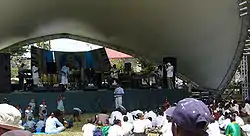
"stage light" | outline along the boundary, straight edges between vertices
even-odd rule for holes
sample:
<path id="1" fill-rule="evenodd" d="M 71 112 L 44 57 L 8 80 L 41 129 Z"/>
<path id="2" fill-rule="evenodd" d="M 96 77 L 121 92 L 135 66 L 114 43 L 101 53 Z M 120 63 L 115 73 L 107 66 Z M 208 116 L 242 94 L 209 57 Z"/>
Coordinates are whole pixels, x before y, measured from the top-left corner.
<path id="1" fill-rule="evenodd" d="M 239 6 L 241 6 L 248 3 L 246 2 L 248 1 L 244 1 L 240 3 L 239 2 Z"/>
<path id="2" fill-rule="evenodd" d="M 248 7 L 244 7 L 239 9 L 241 10 L 239 11 L 243 11 L 248 9 Z"/>
<path id="3" fill-rule="evenodd" d="M 241 13 L 240 16 L 241 17 L 249 14 L 247 13 L 249 12 L 243 12 L 245 13 Z"/>

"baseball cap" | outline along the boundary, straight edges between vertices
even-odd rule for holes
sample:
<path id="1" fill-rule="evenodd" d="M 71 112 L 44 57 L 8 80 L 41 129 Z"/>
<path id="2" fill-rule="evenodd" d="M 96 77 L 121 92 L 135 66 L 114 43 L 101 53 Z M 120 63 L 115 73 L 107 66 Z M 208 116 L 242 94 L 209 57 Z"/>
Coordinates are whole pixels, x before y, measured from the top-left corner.
<path id="1" fill-rule="evenodd" d="M 178 126 L 186 130 L 187 131 L 195 133 L 204 133 L 204 135 L 207 135 L 206 130 L 205 130 L 207 125 L 208 125 L 212 118 L 211 114 L 208 108 L 202 101 L 192 98 L 186 98 L 178 102 L 174 110 L 173 110 L 167 113 L 171 116 L 173 120 L 173 122 L 177 124 L 177 126 Z M 201 125 L 201 124 L 205 124 L 206 125 Z"/>
<path id="2" fill-rule="evenodd" d="M 12 106 L 8 104 L 0 104 L 0 116 L 1 114 L 0 119 L 0 127 L 3 128 L 10 130 L 24 129 L 23 128 L 23 127 L 19 125 L 21 118 L 21 114 L 19 110 Z"/>

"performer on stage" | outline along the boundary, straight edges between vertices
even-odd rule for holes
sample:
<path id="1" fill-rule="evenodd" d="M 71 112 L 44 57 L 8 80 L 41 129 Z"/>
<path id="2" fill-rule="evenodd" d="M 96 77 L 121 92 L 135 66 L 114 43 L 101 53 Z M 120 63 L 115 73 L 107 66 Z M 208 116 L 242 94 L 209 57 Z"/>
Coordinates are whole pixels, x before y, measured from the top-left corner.
<path id="1" fill-rule="evenodd" d="M 115 63 L 112 68 L 110 70 L 110 76 L 112 80 L 112 85 L 116 85 L 119 80 L 119 70 L 117 69 Z"/>
<path id="2" fill-rule="evenodd" d="M 69 64 L 64 65 L 61 69 L 61 84 L 63 84 L 67 90 L 68 81 L 69 69 Z"/>
<path id="3" fill-rule="evenodd" d="M 120 107 L 121 105 L 122 107 L 122 98 L 124 94 L 124 89 L 118 84 L 117 83 L 118 87 L 114 90 L 115 104 L 116 109 Z"/>
<path id="4" fill-rule="evenodd" d="M 32 67 L 32 73 L 33 83 L 34 85 L 38 85 L 40 81 L 38 69 L 38 66 L 37 68 L 34 64 Z"/>
<path id="5" fill-rule="evenodd" d="M 23 63 L 22 63 L 20 68 L 18 70 L 19 84 L 19 89 L 22 90 L 24 89 L 24 72 L 23 74 L 25 64 Z"/>
<path id="6" fill-rule="evenodd" d="M 170 64 L 172 63 L 167 63 L 167 65 L 165 67 L 167 75 L 167 81 L 168 89 L 174 89 L 173 78 L 173 73 L 174 75 L 173 71 L 174 73 L 174 67 Z"/>
<path id="7" fill-rule="evenodd" d="M 90 67 L 90 68 L 85 69 L 85 74 L 87 78 L 87 85 L 89 86 L 93 86 L 94 85 L 94 81 L 95 71 L 94 69 Z"/>
<path id="8" fill-rule="evenodd" d="M 159 65 L 155 70 L 155 72 L 154 72 L 156 84 L 159 86 L 161 85 L 161 83 L 163 76 L 163 69 L 162 65 Z"/>

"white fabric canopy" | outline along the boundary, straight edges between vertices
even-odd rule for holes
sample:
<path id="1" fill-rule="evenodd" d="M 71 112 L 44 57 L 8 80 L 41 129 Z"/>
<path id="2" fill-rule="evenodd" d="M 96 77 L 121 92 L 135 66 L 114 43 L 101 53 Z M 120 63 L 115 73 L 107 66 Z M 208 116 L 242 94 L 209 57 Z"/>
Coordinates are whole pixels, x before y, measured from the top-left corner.
<path id="1" fill-rule="evenodd" d="M 241 31 L 245 32 L 246 27 L 242 19 L 239 15 L 238 4 L 236 0 L 162 0 L 157 1 L 153 0 L 145 0 L 141 1 L 127 0 L 120 1 L 114 0 L 97 1 L 93 0 L 41 0 L 37 1 L 31 0 L 0 0 L 0 48 L 4 48 L 14 44 L 21 44 L 32 41 L 26 40 L 47 35 L 58 35 L 50 38 L 66 37 L 73 35 L 79 38 L 87 39 L 86 38 L 99 40 L 98 42 L 121 51 L 142 57 L 161 64 L 163 57 L 177 57 L 178 61 L 178 71 L 194 81 L 203 87 L 217 89 L 222 89 L 231 77 L 236 65 L 239 60 L 243 45 L 238 43 L 243 41 L 245 37 Z"/>

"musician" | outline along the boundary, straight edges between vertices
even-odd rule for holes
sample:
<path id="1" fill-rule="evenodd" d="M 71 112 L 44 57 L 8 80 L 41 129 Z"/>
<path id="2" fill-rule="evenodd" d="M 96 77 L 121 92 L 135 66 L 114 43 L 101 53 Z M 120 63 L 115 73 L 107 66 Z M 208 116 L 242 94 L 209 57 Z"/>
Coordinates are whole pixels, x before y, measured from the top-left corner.
<path id="1" fill-rule="evenodd" d="M 69 68 L 69 64 L 68 63 L 62 67 L 61 70 L 61 84 L 65 86 L 66 90 L 67 88 L 68 82 Z"/>
<path id="2" fill-rule="evenodd" d="M 119 68 L 118 70 L 115 64 L 114 64 L 112 68 L 110 70 L 110 75 L 112 83 L 113 84 L 117 84 L 119 80 Z"/>
<path id="3" fill-rule="evenodd" d="M 22 90 L 23 90 L 24 86 L 24 73 L 23 73 L 25 69 L 24 68 L 25 64 L 23 63 L 22 62 L 21 67 L 18 68 L 18 72 L 19 82 L 19 89 Z"/>
<path id="4" fill-rule="evenodd" d="M 94 78 L 93 78 L 95 74 L 95 70 L 94 69 L 90 67 L 90 68 L 85 69 L 85 74 L 87 78 L 87 83 L 89 87 L 90 83 L 92 86 L 94 83 L 93 84 L 94 80 L 93 82 Z"/>
<path id="5" fill-rule="evenodd" d="M 155 70 L 154 76 L 155 74 L 155 80 L 157 85 L 160 85 L 163 77 L 163 69 L 162 65 L 159 65 Z"/>
<path id="6" fill-rule="evenodd" d="M 32 73 L 33 85 L 38 85 L 40 81 L 39 77 L 38 66 L 37 68 L 34 64 L 32 67 Z"/>
<path id="7" fill-rule="evenodd" d="M 165 68 L 167 75 L 167 81 L 168 89 L 174 89 L 173 77 L 174 73 L 174 66 L 171 65 L 171 63 L 167 63 L 165 66 Z"/>

